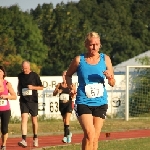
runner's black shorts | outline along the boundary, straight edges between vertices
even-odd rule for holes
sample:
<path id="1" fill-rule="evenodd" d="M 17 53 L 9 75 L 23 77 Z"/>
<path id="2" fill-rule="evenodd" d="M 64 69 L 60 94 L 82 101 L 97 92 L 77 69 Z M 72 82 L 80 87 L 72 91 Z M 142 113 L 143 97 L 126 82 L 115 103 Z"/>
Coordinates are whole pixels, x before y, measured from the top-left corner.
<path id="1" fill-rule="evenodd" d="M 76 104 L 74 108 L 75 112 L 77 117 L 81 116 L 83 114 L 92 114 L 92 116 L 97 117 L 101 117 L 99 118 L 105 119 L 107 110 L 108 109 L 108 105 L 107 104 L 99 106 L 90 106 L 82 104 Z"/>
<path id="2" fill-rule="evenodd" d="M 63 116 L 67 113 L 72 113 L 73 109 L 72 103 L 75 103 L 73 101 L 69 100 L 69 101 L 65 103 L 61 103 L 61 101 L 59 101 L 59 111 L 60 111 L 62 116 Z"/>
<path id="3" fill-rule="evenodd" d="M 29 102 L 25 101 L 27 102 L 20 102 L 20 106 L 21 114 L 26 113 L 32 114 L 30 115 L 33 117 L 34 117 L 38 115 L 38 102 Z"/>

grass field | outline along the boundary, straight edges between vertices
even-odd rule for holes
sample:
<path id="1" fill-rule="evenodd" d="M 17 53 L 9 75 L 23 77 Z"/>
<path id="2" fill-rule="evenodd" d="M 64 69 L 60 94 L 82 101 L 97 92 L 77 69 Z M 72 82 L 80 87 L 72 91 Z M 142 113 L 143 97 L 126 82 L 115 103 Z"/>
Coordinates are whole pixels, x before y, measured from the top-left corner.
<path id="1" fill-rule="evenodd" d="M 143 138 L 139 139 L 135 139 L 121 140 L 105 141 L 103 141 L 99 142 L 99 146 L 98 150 L 150 150 L 150 138 Z M 72 145 L 62 146 L 57 147 L 43 148 L 43 150 L 81 150 L 81 145 L 74 145 L 76 144 Z"/>
<path id="2" fill-rule="evenodd" d="M 136 119 L 128 121 L 123 120 L 119 119 L 106 119 L 104 123 L 104 125 L 102 129 L 102 132 L 106 132 L 121 131 L 131 130 L 140 129 L 150 129 L 150 119 L 146 119 L 140 120 L 142 119 Z M 49 120 L 45 120 L 39 119 L 39 127 L 38 131 L 39 135 L 52 134 L 62 134 L 63 132 L 63 125 L 62 120 L 54 120 L 56 119 Z M 20 127 L 20 122 L 17 123 L 12 120 L 11 119 L 9 126 L 9 134 L 12 135 L 19 135 L 21 134 Z M 71 121 L 70 124 L 70 129 L 73 133 L 76 132 L 82 132 L 81 128 L 78 122 L 79 121 Z M 29 135 L 32 134 L 32 130 L 31 123 L 29 120 L 28 125 L 28 133 Z"/>

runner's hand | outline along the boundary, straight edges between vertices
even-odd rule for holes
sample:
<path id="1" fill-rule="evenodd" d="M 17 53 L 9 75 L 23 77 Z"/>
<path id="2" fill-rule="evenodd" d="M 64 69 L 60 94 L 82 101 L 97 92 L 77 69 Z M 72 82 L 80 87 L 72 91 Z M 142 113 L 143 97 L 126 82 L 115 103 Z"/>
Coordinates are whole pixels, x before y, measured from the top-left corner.
<path id="1" fill-rule="evenodd" d="M 8 97 L 8 95 L 1 95 L 0 98 L 3 99 L 7 99 Z"/>
<path id="2" fill-rule="evenodd" d="M 102 73 L 106 76 L 107 80 L 108 78 L 112 78 L 112 75 L 110 71 L 108 70 L 107 70 Z"/>
<path id="3" fill-rule="evenodd" d="M 32 85 L 28 85 L 28 89 L 31 90 L 33 90 L 33 86 Z"/>
<path id="4" fill-rule="evenodd" d="M 76 92 L 77 94 L 76 90 L 72 89 L 71 91 L 70 89 L 70 94 L 71 98 L 75 98 L 76 96 Z"/>
<path id="5" fill-rule="evenodd" d="M 62 93 L 62 89 L 58 89 L 58 93 Z"/>

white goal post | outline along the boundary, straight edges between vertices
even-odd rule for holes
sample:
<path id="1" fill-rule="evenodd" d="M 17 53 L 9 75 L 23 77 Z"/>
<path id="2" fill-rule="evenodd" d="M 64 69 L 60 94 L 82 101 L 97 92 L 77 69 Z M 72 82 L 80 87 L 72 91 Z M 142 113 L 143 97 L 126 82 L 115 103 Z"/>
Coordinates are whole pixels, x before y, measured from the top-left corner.
<path id="1" fill-rule="evenodd" d="M 147 106 L 145 105 L 150 105 L 145 101 L 149 99 L 149 104 L 150 102 L 150 65 L 145 65 L 143 66 L 126 66 L 126 86 L 125 103 L 125 119 L 127 122 L 130 118 L 139 117 L 145 117 L 149 116 L 150 117 L 150 113 L 148 115 L 148 111 L 150 112 L 150 110 L 150 108 Z M 147 110 L 144 108 L 149 108 L 149 110 L 145 111 Z M 133 108 L 133 109 L 131 108 L 132 106 Z M 139 105 L 138 103 L 139 101 Z"/>

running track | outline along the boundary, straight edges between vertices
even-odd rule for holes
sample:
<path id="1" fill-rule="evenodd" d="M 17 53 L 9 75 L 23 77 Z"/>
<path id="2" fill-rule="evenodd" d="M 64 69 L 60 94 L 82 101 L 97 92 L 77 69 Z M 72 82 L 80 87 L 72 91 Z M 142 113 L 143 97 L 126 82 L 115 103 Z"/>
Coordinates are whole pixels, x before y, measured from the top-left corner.
<path id="1" fill-rule="evenodd" d="M 51 135 L 47 136 L 47 135 L 45 136 L 39 136 L 39 147 L 37 148 L 32 147 L 32 137 L 27 137 L 28 147 L 26 148 L 19 147 L 17 143 L 21 140 L 20 137 L 15 138 L 9 137 L 7 143 L 7 150 L 35 150 L 44 147 L 60 145 L 67 145 L 61 142 L 63 135 Z M 106 133 L 101 133 L 99 140 L 107 140 L 120 139 L 133 138 L 150 137 L 150 130 L 129 130 L 131 131 L 121 132 L 112 132 L 110 133 L 110 137 L 106 137 Z M 73 134 L 72 141 L 72 143 L 81 143 L 83 136 L 83 134 L 79 133 L 81 134 Z"/>

